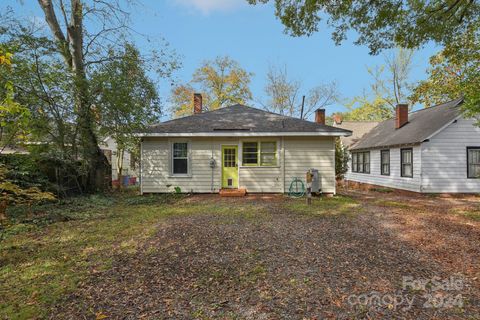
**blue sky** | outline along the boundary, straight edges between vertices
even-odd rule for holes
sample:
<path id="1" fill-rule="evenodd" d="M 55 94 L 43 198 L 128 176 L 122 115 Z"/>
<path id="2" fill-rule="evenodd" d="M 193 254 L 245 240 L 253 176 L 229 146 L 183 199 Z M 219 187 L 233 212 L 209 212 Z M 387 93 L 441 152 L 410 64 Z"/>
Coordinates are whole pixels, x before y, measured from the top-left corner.
<path id="1" fill-rule="evenodd" d="M 190 79 L 193 72 L 204 60 L 226 55 L 238 61 L 243 68 L 254 73 L 251 88 L 254 97 L 262 99 L 266 73 L 270 64 L 285 66 L 292 77 L 302 82 L 305 93 L 310 88 L 322 83 L 337 82 L 341 96 L 347 99 L 361 94 L 371 81 L 365 67 L 383 64 L 384 55 L 370 56 L 366 47 L 353 45 L 355 34 L 340 46 L 335 46 L 330 37 L 330 31 L 324 28 L 311 37 L 294 38 L 285 34 L 283 27 L 274 15 L 274 9 L 271 4 L 250 6 L 243 0 L 144 0 L 141 5 L 133 8 L 131 18 L 134 29 L 154 40 L 164 38 L 181 57 L 182 68 L 176 72 L 175 78 L 183 83 Z M 415 54 L 411 77 L 412 82 L 426 77 L 425 71 L 428 65 L 428 58 L 437 50 L 432 46 L 428 46 Z M 6 3 L 22 10 L 24 15 L 42 16 L 36 0 L 25 0 L 23 6 L 13 0 L 7 0 Z M 165 84 L 159 90 L 165 102 L 170 89 L 169 85 Z M 134 41 L 141 47 L 148 47 L 145 37 L 138 36 Z M 345 110 L 341 103 L 327 109 L 327 113 Z"/>

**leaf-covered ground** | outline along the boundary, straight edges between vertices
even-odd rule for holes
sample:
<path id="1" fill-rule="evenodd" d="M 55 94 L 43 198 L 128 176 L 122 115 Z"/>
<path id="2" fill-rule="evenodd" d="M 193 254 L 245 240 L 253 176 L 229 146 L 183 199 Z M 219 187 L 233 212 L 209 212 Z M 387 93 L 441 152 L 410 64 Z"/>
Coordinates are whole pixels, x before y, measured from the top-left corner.
<path id="1" fill-rule="evenodd" d="M 27 291 L 0 284 L 0 293 L 16 297 L 1 305 L 0 314 L 13 317 L 32 316 L 41 308 L 45 311 L 40 317 L 60 318 L 153 319 L 335 319 L 369 318 L 468 319 L 480 318 L 480 245 L 479 198 L 406 197 L 398 194 L 346 192 L 341 197 L 316 199 L 310 207 L 300 200 L 277 196 L 252 196 L 236 199 L 222 199 L 217 196 L 197 196 L 158 202 L 135 198 L 113 202 L 88 218 L 56 223 L 9 236 L 3 243 L 1 278 L 13 285 L 26 285 Z M 425 288 L 403 288 L 402 281 L 409 276 L 414 280 L 433 279 Z M 449 279 L 455 279 L 457 287 L 436 290 Z M 435 302 L 437 307 L 429 307 L 428 302 Z M 64 289 L 62 280 L 70 286 Z M 21 254 L 29 249 L 30 255 Z"/>

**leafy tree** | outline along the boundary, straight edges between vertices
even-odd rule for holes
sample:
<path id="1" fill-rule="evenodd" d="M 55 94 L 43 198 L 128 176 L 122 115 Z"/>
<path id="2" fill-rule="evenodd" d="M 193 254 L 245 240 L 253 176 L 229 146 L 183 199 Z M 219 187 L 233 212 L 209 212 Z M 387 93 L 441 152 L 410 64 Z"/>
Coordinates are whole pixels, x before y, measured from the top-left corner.
<path id="1" fill-rule="evenodd" d="M 359 121 L 381 121 L 390 118 L 394 115 L 396 105 L 400 103 L 409 103 L 409 97 L 411 85 L 409 81 L 409 76 L 411 68 L 413 55 L 413 51 L 400 48 L 394 53 L 385 57 L 385 65 L 376 66 L 375 68 L 367 68 L 367 72 L 371 75 L 373 81 L 368 90 L 361 96 L 357 96 L 344 104 L 349 111 L 343 114 L 344 120 Z"/>
<path id="2" fill-rule="evenodd" d="M 349 157 L 349 153 L 347 149 L 341 142 L 339 138 L 336 138 L 335 143 L 335 168 L 336 178 L 339 179 L 343 179 L 345 174 L 348 170 Z"/>
<path id="3" fill-rule="evenodd" d="M 430 58 L 430 67 L 428 70 L 428 77 L 425 81 L 420 81 L 414 90 L 411 99 L 414 101 L 422 103 L 426 107 L 431 106 L 464 96 L 465 101 L 463 106 L 466 112 L 473 116 L 480 114 L 480 29 L 478 25 L 469 32 L 461 36 L 455 41 L 449 44 L 440 52 Z"/>
<path id="4" fill-rule="evenodd" d="M 267 82 L 264 90 L 268 99 L 266 103 L 260 102 L 264 108 L 270 111 L 285 115 L 297 117 L 308 118 L 317 108 L 324 108 L 332 104 L 338 100 L 338 93 L 336 84 L 334 82 L 319 85 L 311 89 L 307 92 L 303 114 L 301 116 L 301 111 L 302 97 L 299 95 L 302 88 L 301 82 L 290 78 L 287 71 L 286 67 L 281 68 L 273 66 L 272 65 L 267 73 Z"/>
<path id="5" fill-rule="evenodd" d="M 194 73 L 190 83 L 177 86 L 172 89 L 170 100 L 172 105 L 172 113 L 174 117 L 178 117 L 191 114 L 193 113 L 193 92 L 197 89 L 202 92 L 204 104 L 206 110 L 213 110 L 235 104 L 244 104 L 253 97 L 249 88 L 252 74 L 243 69 L 238 63 L 227 56 L 223 57 L 218 57 L 212 61 L 205 61 Z"/>
<path id="6" fill-rule="evenodd" d="M 448 44 L 457 35 L 466 33 L 470 26 L 478 22 L 480 18 L 480 5 L 477 0 L 461 1 L 440 0 L 436 1 L 419 0 L 403 1 L 398 0 L 368 1 L 354 0 L 348 1 L 306 0 L 271 0 L 275 3 L 276 15 L 286 27 L 286 31 L 294 36 L 310 35 L 318 30 L 322 19 L 325 19 L 327 27 L 333 28 L 332 38 L 337 45 L 347 38 L 348 32 L 352 30 L 357 32 L 359 36 L 355 43 L 368 46 L 372 54 L 376 54 L 384 49 L 399 46 L 412 49 L 420 47 L 430 41 L 443 45 Z M 250 4 L 266 3 L 270 0 L 247 0 Z"/>
<path id="7" fill-rule="evenodd" d="M 12 54 L 1 49 L 0 50 L 0 73 L 4 79 L 3 84 L 5 89 L 0 96 L 0 155 L 8 145 L 13 145 L 18 140 L 24 140 L 28 133 L 28 123 L 30 116 L 28 109 L 27 109 L 19 103 L 14 100 L 14 84 L 9 78 L 12 66 Z"/>
<path id="8" fill-rule="evenodd" d="M 77 132 L 76 115 L 72 102 L 73 98 L 73 82 L 66 67 L 55 52 L 56 43 L 42 36 L 36 36 L 33 32 L 34 28 L 19 26 L 17 30 L 3 36 L 3 45 L 17 52 L 14 59 L 15 67 L 9 75 L 14 83 L 17 101 L 30 110 L 29 136 L 32 141 L 50 144 L 50 152 L 62 159 L 78 159 L 76 139 Z M 5 82 L 6 78 L 0 74 L 0 82 Z"/>
<path id="9" fill-rule="evenodd" d="M 121 53 L 113 50 L 109 53 L 112 59 L 97 70 L 92 77 L 92 86 L 97 94 L 95 98 L 95 105 L 99 114 L 100 133 L 104 136 L 111 136 L 117 143 L 117 167 L 119 180 L 121 178 L 123 170 L 124 151 L 134 152 L 139 142 L 135 134 L 145 128 L 148 124 L 158 121 L 160 114 L 160 102 L 155 83 L 146 75 L 147 63 L 142 57 L 138 49 L 131 44 L 127 43 Z"/>
<path id="10" fill-rule="evenodd" d="M 388 104 L 386 104 L 384 99 L 378 96 L 371 99 L 365 96 L 361 97 L 356 97 L 351 101 L 347 103 L 346 107 L 348 111 L 342 114 L 343 119 L 349 121 L 382 121 L 388 119 L 392 117 L 392 110 Z"/>

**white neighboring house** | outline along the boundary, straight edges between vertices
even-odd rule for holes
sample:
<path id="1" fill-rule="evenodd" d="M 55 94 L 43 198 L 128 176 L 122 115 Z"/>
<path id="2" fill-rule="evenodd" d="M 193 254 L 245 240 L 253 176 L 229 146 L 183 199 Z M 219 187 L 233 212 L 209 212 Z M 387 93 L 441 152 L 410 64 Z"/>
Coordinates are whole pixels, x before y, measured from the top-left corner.
<path id="1" fill-rule="evenodd" d="M 320 188 L 323 193 L 335 193 L 335 147 L 334 142 L 336 137 L 351 135 L 350 131 L 325 125 L 325 109 L 317 109 L 315 122 L 297 119 L 238 104 L 213 111 L 202 112 L 201 95 L 195 94 L 193 115 L 161 123 L 150 127 L 148 131 L 141 134 L 141 193 L 159 193 L 172 192 L 176 186 L 183 192 L 206 193 L 215 193 L 223 189 L 234 189 L 265 193 L 286 193 L 295 177 L 304 181 L 306 172 L 311 168 L 319 169 Z"/>
<path id="2" fill-rule="evenodd" d="M 476 119 L 467 118 L 462 115 L 460 107 L 464 99 L 457 99 L 452 101 L 432 107 L 416 111 L 409 114 L 407 105 L 398 105 L 396 111 L 396 117 L 382 122 L 366 134 L 358 141 L 350 147 L 351 161 L 345 180 L 424 193 L 480 193 L 480 128 L 475 125 Z"/>
<path id="3" fill-rule="evenodd" d="M 99 144 L 101 149 L 104 153 L 112 167 L 112 180 L 118 180 L 118 168 L 117 155 L 118 153 L 116 141 L 111 137 L 107 137 Z M 128 175 L 131 177 L 139 177 L 139 168 L 135 164 L 134 160 L 129 152 L 125 151 L 124 153 L 122 175 L 124 176 Z"/>

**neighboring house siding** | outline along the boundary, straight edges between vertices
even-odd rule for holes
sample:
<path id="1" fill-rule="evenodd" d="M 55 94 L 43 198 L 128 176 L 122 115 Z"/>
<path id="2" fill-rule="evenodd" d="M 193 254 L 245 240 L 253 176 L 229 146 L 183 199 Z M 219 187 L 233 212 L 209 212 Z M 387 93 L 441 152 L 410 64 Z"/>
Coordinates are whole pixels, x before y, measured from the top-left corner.
<path id="1" fill-rule="evenodd" d="M 401 177 L 400 156 L 400 148 L 390 148 L 390 176 L 381 175 L 380 160 L 380 151 L 389 149 L 387 148 L 370 150 L 370 173 L 356 173 L 351 171 L 351 156 L 349 163 L 349 168 L 347 173 L 345 179 L 359 182 L 400 189 L 418 192 L 420 192 L 421 180 L 421 150 L 420 146 L 413 146 L 413 178 Z"/>
<path id="2" fill-rule="evenodd" d="M 311 138 L 284 138 L 285 157 L 285 189 L 287 193 L 291 183 L 296 176 L 305 182 L 306 171 L 311 168 L 318 169 L 321 180 L 321 186 L 322 192 L 329 193 L 335 193 L 335 149 L 333 137 Z"/>
<path id="3" fill-rule="evenodd" d="M 102 150 L 110 150 L 112 153 L 111 159 L 112 175 L 112 180 L 117 180 L 117 145 L 114 139 L 108 138 L 99 145 Z M 128 152 L 124 152 L 123 165 L 122 174 L 137 177 L 139 176 L 138 168 L 131 168 L 130 163 L 131 165 L 131 154 Z"/>
<path id="4" fill-rule="evenodd" d="M 457 192 L 461 193 L 480 192 L 480 179 L 467 179 L 467 147 L 480 146 L 480 128 L 474 126 L 475 120 L 460 119 L 451 124 L 428 141 L 422 144 L 422 162 L 423 166 L 422 185 L 422 191 L 435 193 L 444 192 Z"/>
<path id="5" fill-rule="evenodd" d="M 246 188 L 248 192 L 271 192 L 280 193 L 288 190 L 290 183 L 294 177 L 298 177 L 304 181 L 306 171 L 310 168 L 317 168 L 320 173 L 324 192 L 335 193 L 334 137 L 272 138 L 259 137 L 246 139 L 232 138 L 199 138 L 183 139 L 145 138 L 142 144 L 141 166 L 142 174 L 142 193 L 167 192 L 172 192 L 177 185 L 184 192 L 193 192 L 200 193 L 217 192 L 221 187 L 221 145 L 238 145 L 239 165 L 239 186 Z M 277 166 L 269 167 L 252 167 L 242 166 L 242 141 L 252 141 L 261 140 L 277 141 Z M 178 177 L 170 176 L 170 144 L 174 141 L 190 141 L 190 155 L 191 175 L 187 177 Z M 212 170 L 209 166 L 209 160 L 213 156 L 217 165 L 213 172 L 213 191 L 212 188 Z"/>

